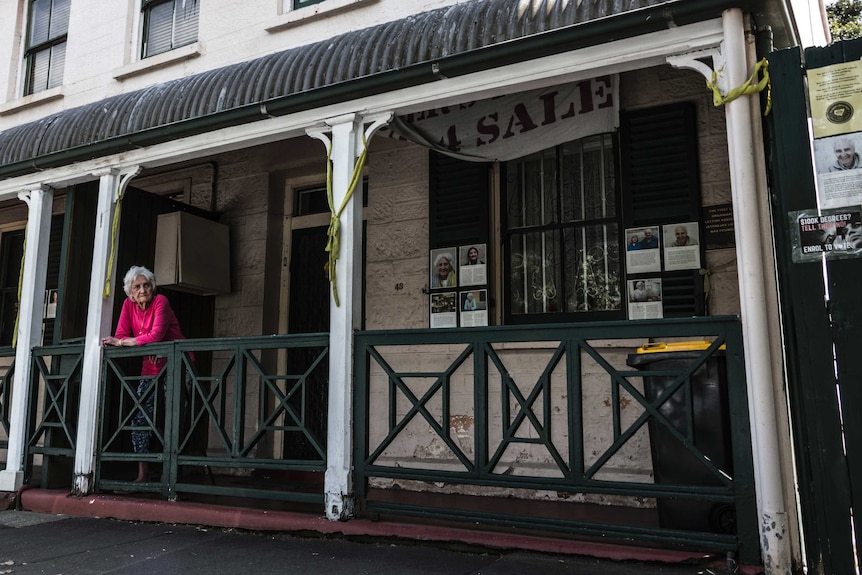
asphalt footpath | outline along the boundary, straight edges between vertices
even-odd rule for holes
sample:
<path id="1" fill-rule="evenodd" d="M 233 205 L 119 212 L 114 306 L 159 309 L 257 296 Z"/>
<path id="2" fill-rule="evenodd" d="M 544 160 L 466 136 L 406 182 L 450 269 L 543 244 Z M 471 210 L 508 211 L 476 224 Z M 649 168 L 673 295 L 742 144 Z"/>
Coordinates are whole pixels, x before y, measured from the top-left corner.
<path id="1" fill-rule="evenodd" d="M 640 558 L 621 547 L 618 554 L 602 544 L 582 544 L 580 548 L 539 538 L 531 545 L 528 538 L 513 539 L 462 529 L 437 530 L 420 526 L 367 521 L 329 522 L 324 518 L 278 517 L 278 513 L 262 513 L 263 520 L 251 521 L 248 514 L 204 506 L 166 502 L 143 502 L 128 498 L 92 496 L 77 498 L 33 490 L 29 493 L 30 506 L 19 503 L 0 513 L 0 574 L 88 575 L 92 574 L 165 575 L 277 574 L 349 575 L 560 575 L 564 574 L 629 575 L 718 575 L 730 573 L 758 574 L 762 570 L 749 566 L 728 566 L 721 558 L 645 550 Z"/>

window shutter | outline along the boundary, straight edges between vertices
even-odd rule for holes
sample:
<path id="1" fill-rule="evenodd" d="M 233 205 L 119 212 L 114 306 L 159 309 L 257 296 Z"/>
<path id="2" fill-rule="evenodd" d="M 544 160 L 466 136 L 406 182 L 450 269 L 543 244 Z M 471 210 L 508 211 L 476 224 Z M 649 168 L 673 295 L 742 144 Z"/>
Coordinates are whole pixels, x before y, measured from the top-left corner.
<path id="1" fill-rule="evenodd" d="M 621 113 L 621 152 L 624 220 L 626 228 L 697 221 L 702 231 L 697 129 L 694 103 L 685 102 Z M 698 270 L 685 270 L 647 274 L 631 274 L 628 278 L 661 276 L 664 317 L 679 317 L 705 314 L 703 279 Z"/>
<path id="2" fill-rule="evenodd" d="M 489 181 L 489 164 L 463 161 L 432 151 L 429 164 L 430 182 L 430 219 L 429 228 L 431 249 L 464 245 L 470 243 L 487 243 L 489 223 L 488 213 Z"/>

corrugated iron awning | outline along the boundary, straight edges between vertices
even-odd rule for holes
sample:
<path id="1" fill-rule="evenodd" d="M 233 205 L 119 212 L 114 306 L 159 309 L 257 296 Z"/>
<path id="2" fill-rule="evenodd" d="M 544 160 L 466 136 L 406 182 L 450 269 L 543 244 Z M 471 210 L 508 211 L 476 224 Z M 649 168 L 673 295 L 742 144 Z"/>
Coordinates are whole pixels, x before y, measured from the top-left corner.
<path id="1" fill-rule="evenodd" d="M 453 69 L 445 74 L 451 76 L 571 49 L 667 27 L 669 19 L 681 16 L 670 7 L 706 7 L 716 16 L 725 2 L 692 0 L 475 0 L 337 36 L 330 39 L 161 84 L 62 112 L 0 132 L 0 178 L 66 164 L 256 120 L 435 80 L 430 63 L 450 62 Z M 577 40 L 554 36 L 552 32 L 585 28 L 579 25 L 614 20 L 626 15 L 632 16 L 613 36 L 599 29 L 596 33 L 579 35 Z M 518 42 L 527 39 L 542 39 L 527 45 Z M 494 54 L 487 51 L 496 47 L 507 48 Z"/>

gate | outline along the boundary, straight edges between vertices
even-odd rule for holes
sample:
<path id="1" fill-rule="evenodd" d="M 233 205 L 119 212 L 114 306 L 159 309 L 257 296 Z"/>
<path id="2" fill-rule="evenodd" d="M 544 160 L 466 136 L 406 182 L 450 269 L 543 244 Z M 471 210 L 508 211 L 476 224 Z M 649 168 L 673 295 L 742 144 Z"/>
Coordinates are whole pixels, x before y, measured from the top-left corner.
<path id="1" fill-rule="evenodd" d="M 858 412 L 862 405 L 862 354 L 858 353 L 862 335 L 862 307 L 858 302 L 862 273 L 862 261 L 859 257 L 802 263 L 793 262 L 794 238 L 788 215 L 799 210 L 810 210 L 818 208 L 808 126 L 805 80 L 807 70 L 861 59 L 862 39 L 837 43 L 825 48 L 808 48 L 803 56 L 797 48 L 771 53 L 769 58 L 773 95 L 773 113 L 765 120 L 769 149 L 769 174 L 772 193 L 773 223 L 780 290 L 790 405 L 793 419 L 803 528 L 809 573 L 858 573 L 857 565 L 861 560 L 853 541 L 861 541 L 862 531 L 855 502 L 862 502 L 862 419 L 841 416 Z"/>

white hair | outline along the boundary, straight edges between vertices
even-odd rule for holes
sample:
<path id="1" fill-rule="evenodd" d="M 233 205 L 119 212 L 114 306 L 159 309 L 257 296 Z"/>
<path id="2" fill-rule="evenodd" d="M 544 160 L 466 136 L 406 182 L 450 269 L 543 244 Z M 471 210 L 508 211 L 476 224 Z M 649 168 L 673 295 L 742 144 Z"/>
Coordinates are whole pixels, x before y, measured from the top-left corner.
<path id="1" fill-rule="evenodd" d="M 127 296 L 131 296 L 131 287 L 134 281 L 137 277 L 142 276 L 146 278 L 148 282 L 152 285 L 153 292 L 154 294 L 157 287 L 155 277 L 152 271 L 145 267 L 136 265 L 131 267 L 125 275 L 123 280 L 124 290 Z"/>
<path id="2" fill-rule="evenodd" d="M 454 260 L 452 255 L 449 253 L 442 253 L 437 255 L 434 261 L 435 268 L 439 264 L 442 259 L 446 259 L 449 262 L 450 266 L 453 265 Z"/>

